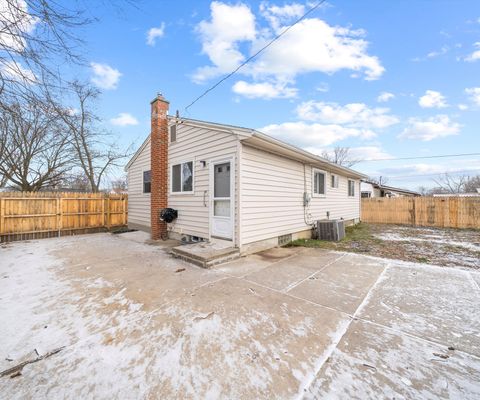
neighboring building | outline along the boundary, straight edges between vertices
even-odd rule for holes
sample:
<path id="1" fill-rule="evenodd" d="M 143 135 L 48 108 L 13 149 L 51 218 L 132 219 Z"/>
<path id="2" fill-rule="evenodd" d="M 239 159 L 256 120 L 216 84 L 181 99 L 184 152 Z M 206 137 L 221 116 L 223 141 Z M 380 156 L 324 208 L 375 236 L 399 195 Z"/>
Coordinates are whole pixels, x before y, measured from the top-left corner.
<path id="1" fill-rule="evenodd" d="M 361 181 L 361 198 L 386 197 L 409 197 L 420 196 L 420 193 L 413 191 L 408 190 L 384 185 L 380 185 L 373 182 L 367 181 Z"/>
<path id="2" fill-rule="evenodd" d="M 167 234 L 167 225 L 159 219 L 159 210 L 168 207 L 178 210 L 178 218 L 168 226 L 168 236 L 175 238 L 186 236 L 212 240 L 228 240 L 244 254 L 278 245 L 279 237 L 292 234 L 292 239 L 310 237 L 312 224 L 319 219 L 343 219 L 348 223 L 357 223 L 360 219 L 360 179 L 367 178 L 363 174 L 330 162 L 322 158 L 252 129 L 176 117 L 168 116 L 168 103 L 161 95 L 151 102 L 152 117 L 151 133 L 126 166 L 128 174 L 129 210 L 129 227 L 150 231 L 154 240 Z"/>

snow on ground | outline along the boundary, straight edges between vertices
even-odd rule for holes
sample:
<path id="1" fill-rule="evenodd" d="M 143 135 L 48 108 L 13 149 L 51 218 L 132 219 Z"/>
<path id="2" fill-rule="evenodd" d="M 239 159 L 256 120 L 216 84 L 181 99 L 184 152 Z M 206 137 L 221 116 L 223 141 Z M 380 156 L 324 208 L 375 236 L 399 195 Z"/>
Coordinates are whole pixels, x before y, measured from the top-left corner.
<path id="1" fill-rule="evenodd" d="M 25 366 L 20 377 L 0 377 L 0 393 L 8 399 L 39 398 L 105 399 L 116 398 L 190 398 L 195 399 L 242 398 L 472 398 L 480 397 L 480 273 L 330 252 L 318 249 L 288 254 L 288 258 L 274 257 L 254 267 L 252 263 L 258 256 L 235 261 L 232 265 L 248 274 L 230 274 L 228 265 L 215 270 L 203 270 L 169 257 L 164 247 L 146 244 L 140 233 L 117 236 L 102 234 L 0 245 L 0 371 L 31 357 L 63 346 L 60 352 L 44 360 Z M 334 289 L 335 296 L 360 297 L 354 314 L 346 313 L 343 302 L 334 303 L 324 285 Z M 268 280 L 260 271 L 268 271 Z"/>

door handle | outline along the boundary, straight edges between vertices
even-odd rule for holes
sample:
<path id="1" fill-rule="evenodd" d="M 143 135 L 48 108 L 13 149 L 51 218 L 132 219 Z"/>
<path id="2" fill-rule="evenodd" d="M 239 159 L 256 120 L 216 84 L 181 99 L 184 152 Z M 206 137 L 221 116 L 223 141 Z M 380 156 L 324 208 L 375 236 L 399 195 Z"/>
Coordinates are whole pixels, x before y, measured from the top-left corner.
<path id="1" fill-rule="evenodd" d="M 203 195 L 203 199 L 204 207 L 207 207 L 206 199 L 206 195 L 208 191 L 209 190 L 204 190 Z"/>

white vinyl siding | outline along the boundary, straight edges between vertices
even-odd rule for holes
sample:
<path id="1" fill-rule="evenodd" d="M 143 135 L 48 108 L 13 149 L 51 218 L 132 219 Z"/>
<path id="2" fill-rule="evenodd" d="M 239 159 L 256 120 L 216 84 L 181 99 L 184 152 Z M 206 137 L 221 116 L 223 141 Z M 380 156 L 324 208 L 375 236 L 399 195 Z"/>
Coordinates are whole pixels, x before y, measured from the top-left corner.
<path id="1" fill-rule="evenodd" d="M 212 160 L 230 157 L 236 157 L 238 138 L 233 134 L 185 124 L 178 124 L 176 131 L 176 141 L 169 146 L 169 171 L 171 172 L 173 165 L 189 161 L 193 162 L 194 177 L 192 194 L 174 193 L 169 189 L 168 206 L 178 210 L 178 218 L 172 226 L 174 233 L 192 235 L 204 238 L 209 238 L 209 198 L 209 164 Z M 234 192 L 237 193 L 237 187 Z"/>
<path id="2" fill-rule="evenodd" d="M 150 157 L 150 139 L 148 138 L 141 151 L 128 170 L 127 178 L 128 180 L 128 223 L 138 227 L 142 227 L 146 230 L 149 230 L 151 225 L 150 220 L 150 193 L 144 193 L 144 184 L 143 180 L 144 172 L 151 170 Z"/>
<path id="3" fill-rule="evenodd" d="M 245 145 L 242 145 L 241 174 L 241 191 L 240 196 L 242 245 L 287 234 L 307 230 L 311 227 L 304 222 L 303 192 L 312 193 L 313 178 L 312 173 L 316 169 L 296 161 Z M 337 174 L 338 178 L 338 189 L 325 184 L 325 195 L 321 197 L 312 197 L 309 208 L 312 220 L 325 219 L 328 210 L 331 219 L 345 218 L 345 220 L 358 219 L 360 215 L 360 204 L 357 190 L 354 197 L 348 197 L 347 184 L 348 178 Z M 326 178 L 325 182 L 329 182 L 331 174 L 325 170 Z"/>

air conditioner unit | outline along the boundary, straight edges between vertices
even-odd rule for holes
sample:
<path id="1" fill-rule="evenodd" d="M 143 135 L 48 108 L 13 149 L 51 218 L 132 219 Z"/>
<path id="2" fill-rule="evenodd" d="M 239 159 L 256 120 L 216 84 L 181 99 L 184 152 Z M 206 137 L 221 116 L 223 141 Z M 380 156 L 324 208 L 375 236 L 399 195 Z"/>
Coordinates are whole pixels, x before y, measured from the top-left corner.
<path id="1" fill-rule="evenodd" d="M 316 229 L 317 237 L 318 239 L 322 240 L 337 241 L 342 240 L 345 236 L 345 227 L 344 220 L 318 220 Z"/>

